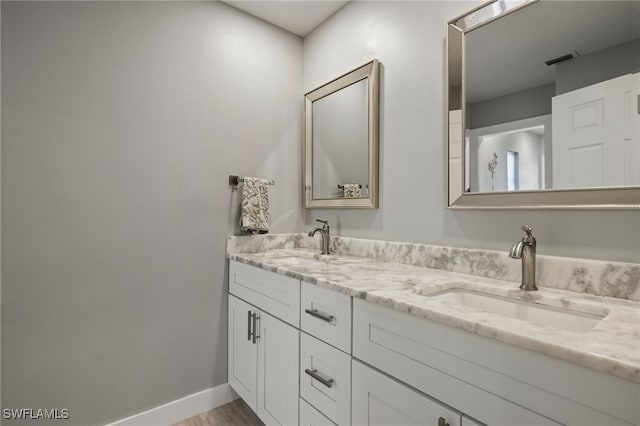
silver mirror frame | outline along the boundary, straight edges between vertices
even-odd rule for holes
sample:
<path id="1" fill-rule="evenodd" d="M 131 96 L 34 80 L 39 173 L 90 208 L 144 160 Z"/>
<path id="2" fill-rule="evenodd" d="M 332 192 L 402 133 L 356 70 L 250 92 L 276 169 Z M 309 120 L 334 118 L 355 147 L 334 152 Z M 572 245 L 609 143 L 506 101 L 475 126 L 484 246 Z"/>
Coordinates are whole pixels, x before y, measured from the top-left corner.
<path id="1" fill-rule="evenodd" d="M 351 71 L 305 94 L 305 161 L 304 176 L 305 208 L 350 208 L 367 209 L 378 208 L 379 167 L 378 163 L 379 151 L 379 61 L 375 59 L 370 62 Z M 313 102 L 314 102 L 364 79 L 368 79 L 368 182 L 369 188 L 368 197 L 356 198 L 337 198 L 313 199 Z"/>
<path id="2" fill-rule="evenodd" d="M 464 192 L 464 167 L 465 91 L 465 69 L 464 65 L 465 51 L 465 34 L 471 30 L 537 2 L 541 0 L 528 0 L 511 9 L 506 10 L 476 24 L 468 25 L 464 18 L 471 16 L 475 13 L 500 1 L 492 0 L 448 22 L 447 27 L 447 42 L 446 99 L 447 129 L 446 145 L 447 159 L 447 206 L 451 209 L 640 209 L 640 187 L 608 187 L 555 190 L 538 190 L 513 192 L 469 193 Z"/>

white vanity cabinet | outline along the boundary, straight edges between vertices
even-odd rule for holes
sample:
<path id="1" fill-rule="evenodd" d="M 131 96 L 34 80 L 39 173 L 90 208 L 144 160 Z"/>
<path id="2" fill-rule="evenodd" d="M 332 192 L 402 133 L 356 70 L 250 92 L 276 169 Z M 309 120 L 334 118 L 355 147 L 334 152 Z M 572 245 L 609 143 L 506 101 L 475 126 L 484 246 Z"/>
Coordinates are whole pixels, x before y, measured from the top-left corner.
<path id="1" fill-rule="evenodd" d="M 549 356 L 403 312 L 245 264 L 229 261 L 229 383 L 267 425 L 343 426 L 382 425 L 475 426 L 553 426 L 564 425 L 591 426 L 640 425 L 640 384 Z"/>
<path id="2" fill-rule="evenodd" d="M 228 380 L 230 385 L 266 425 L 294 425 L 298 423 L 299 414 L 298 409 L 299 380 L 298 376 L 299 354 L 299 330 L 290 323 L 297 325 L 299 321 L 299 281 L 235 262 L 230 262 L 228 329 Z M 286 318 L 286 322 L 274 315 L 279 315 Z"/>
<path id="3" fill-rule="evenodd" d="M 639 422 L 639 386 L 635 383 L 533 352 L 407 314 L 355 299 L 353 306 L 353 356 L 464 414 L 482 423 L 493 426 L 559 425 L 594 426 L 633 425 Z M 354 426 L 362 404 L 356 405 L 359 385 L 354 361 L 353 372 L 353 412 Z M 465 418 L 465 425 L 473 420 Z"/>

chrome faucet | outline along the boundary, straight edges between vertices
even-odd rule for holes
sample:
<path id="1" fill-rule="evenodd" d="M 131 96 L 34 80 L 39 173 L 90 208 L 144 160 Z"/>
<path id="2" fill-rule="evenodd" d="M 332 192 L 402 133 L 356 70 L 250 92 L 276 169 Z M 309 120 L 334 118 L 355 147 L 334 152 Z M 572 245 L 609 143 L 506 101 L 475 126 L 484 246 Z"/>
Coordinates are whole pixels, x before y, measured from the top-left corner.
<path id="1" fill-rule="evenodd" d="M 321 236 L 322 250 L 321 255 L 328 255 L 329 253 L 330 230 L 330 226 L 328 225 L 328 221 L 319 219 L 316 219 L 317 222 L 323 223 L 322 229 L 317 227 L 311 230 L 308 235 L 312 237 L 318 232 L 320 232 Z"/>
<path id="2" fill-rule="evenodd" d="M 525 225 L 520 228 L 526 233 L 521 240 L 514 243 L 509 252 L 509 257 L 516 259 L 522 259 L 522 281 L 520 287 L 521 290 L 533 291 L 537 290 L 535 275 L 536 253 L 536 240 L 531 233 L 532 229 L 529 225 Z"/>

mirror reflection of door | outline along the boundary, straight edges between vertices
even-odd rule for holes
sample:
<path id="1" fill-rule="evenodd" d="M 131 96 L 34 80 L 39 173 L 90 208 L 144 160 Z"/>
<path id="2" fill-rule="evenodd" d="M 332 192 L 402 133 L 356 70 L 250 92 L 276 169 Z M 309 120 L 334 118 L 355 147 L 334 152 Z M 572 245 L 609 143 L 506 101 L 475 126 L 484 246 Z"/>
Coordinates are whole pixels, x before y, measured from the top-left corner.
<path id="1" fill-rule="evenodd" d="M 322 98 L 315 101 L 313 107 L 313 199 L 320 199 L 338 198 L 343 197 L 345 183 L 359 185 L 361 197 L 367 197 L 368 181 L 368 80 L 364 79 Z"/>
<path id="2" fill-rule="evenodd" d="M 640 126 L 640 114 L 635 110 L 640 84 L 640 72 L 622 76 L 562 94 L 553 98 L 554 141 L 553 150 L 554 165 L 553 176 L 553 188 L 579 188 L 624 185 L 640 185 L 640 141 L 638 137 Z"/>

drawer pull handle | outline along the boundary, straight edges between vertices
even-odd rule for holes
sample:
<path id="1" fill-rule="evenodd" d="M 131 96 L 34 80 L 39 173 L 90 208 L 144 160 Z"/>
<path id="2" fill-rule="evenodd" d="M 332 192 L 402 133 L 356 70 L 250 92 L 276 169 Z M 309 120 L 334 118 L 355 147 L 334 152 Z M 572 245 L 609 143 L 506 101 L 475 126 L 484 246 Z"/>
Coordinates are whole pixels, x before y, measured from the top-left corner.
<path id="1" fill-rule="evenodd" d="M 326 379 L 322 377 L 318 374 L 316 369 L 311 370 L 309 369 L 305 369 L 305 373 L 307 374 L 324 385 L 329 388 L 332 388 L 334 381 L 333 379 Z"/>
<path id="2" fill-rule="evenodd" d="M 305 312 L 310 315 L 325 321 L 328 322 L 333 322 L 334 316 L 332 315 L 328 315 L 320 312 L 316 309 L 305 309 Z"/>
<path id="3" fill-rule="evenodd" d="M 438 420 L 438 426 L 450 426 L 448 422 L 447 424 L 446 421 L 443 417 L 439 417 Z"/>

